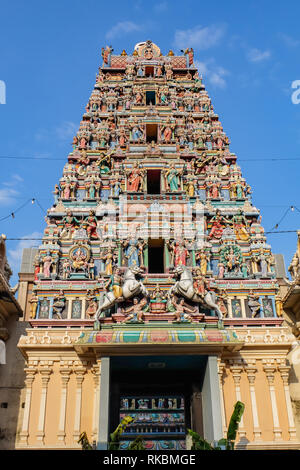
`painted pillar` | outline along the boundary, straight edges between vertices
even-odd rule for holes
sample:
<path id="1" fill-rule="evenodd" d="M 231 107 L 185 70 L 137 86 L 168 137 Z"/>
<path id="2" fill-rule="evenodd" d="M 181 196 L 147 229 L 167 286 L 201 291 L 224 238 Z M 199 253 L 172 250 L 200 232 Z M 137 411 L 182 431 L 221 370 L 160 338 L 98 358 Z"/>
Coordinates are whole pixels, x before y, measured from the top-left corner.
<path id="1" fill-rule="evenodd" d="M 225 366 L 225 364 L 221 362 L 221 359 L 218 359 L 218 368 L 219 384 L 220 390 L 221 410 L 222 421 L 223 433 L 223 437 L 227 436 L 226 435 L 227 430 L 225 412 L 224 402 L 223 385 L 223 377 Z"/>
<path id="2" fill-rule="evenodd" d="M 285 395 L 286 404 L 288 419 L 288 428 L 289 436 L 290 440 L 297 440 L 296 431 L 293 414 L 289 389 L 289 375 L 290 367 L 288 366 L 279 366 L 278 368 L 280 372 L 283 383 Z"/>
<path id="3" fill-rule="evenodd" d="M 255 390 L 255 384 L 254 386 L 256 375 L 257 369 L 254 365 L 250 365 L 245 368 L 247 375 L 249 383 L 250 394 L 252 411 L 253 423 L 253 428 L 254 440 L 257 441 L 261 441 L 262 439 L 261 434 L 261 429 L 259 423 L 257 405 Z"/>
<path id="4" fill-rule="evenodd" d="M 40 370 L 42 381 L 41 397 L 40 402 L 40 407 L 38 423 L 37 432 L 36 437 L 37 435 L 37 440 L 43 444 L 44 444 L 44 438 L 45 434 L 44 430 L 45 424 L 45 416 L 46 408 L 47 394 L 48 384 L 52 370 L 47 368 Z"/>
<path id="5" fill-rule="evenodd" d="M 61 381 L 62 386 L 61 393 L 60 410 L 58 430 L 57 436 L 58 440 L 60 443 L 65 444 L 65 438 L 66 434 L 65 429 L 66 416 L 67 396 L 67 388 L 70 377 L 71 371 L 70 369 L 62 367 L 61 369 L 60 367 Z"/>
<path id="6" fill-rule="evenodd" d="M 243 402 L 241 395 L 240 385 L 241 375 L 243 371 L 243 367 L 242 365 L 237 363 L 233 363 L 232 367 L 231 365 L 231 370 L 235 386 L 236 400 L 239 401 Z M 242 415 L 238 431 L 238 435 L 240 439 L 246 437 L 246 431 L 244 425 L 244 418 Z"/>
<path id="7" fill-rule="evenodd" d="M 109 432 L 109 403 L 110 381 L 110 357 L 103 357 L 101 360 L 101 365 L 100 388 L 100 402 L 99 423 L 98 427 L 99 431 L 98 435 L 97 450 L 105 450 L 108 448 Z"/>
<path id="8" fill-rule="evenodd" d="M 100 396 L 100 388 L 101 366 L 101 360 L 97 360 L 97 365 L 94 365 L 92 370 L 94 382 L 94 402 L 93 417 L 92 438 L 93 442 L 97 441 L 98 435 L 99 416 Z"/>
<path id="9" fill-rule="evenodd" d="M 203 405 L 203 420 L 204 438 L 210 442 L 217 441 L 223 437 L 222 420 L 221 401 L 218 371 L 217 356 L 208 356 L 202 389 Z"/>
<path id="10" fill-rule="evenodd" d="M 279 420 L 277 407 L 275 390 L 274 383 L 274 375 L 276 370 L 275 366 L 269 365 L 265 365 L 264 367 L 264 371 L 268 380 L 269 390 L 271 401 L 272 410 L 273 424 L 274 440 L 281 440 L 282 438 L 282 431 L 279 424 Z"/>
<path id="11" fill-rule="evenodd" d="M 37 369 L 30 367 L 26 368 L 25 369 L 26 376 L 25 381 L 26 388 L 25 399 L 25 404 L 23 418 L 22 426 L 20 434 L 20 443 L 26 445 L 28 444 L 29 430 L 29 421 L 31 404 L 32 386 L 35 376 Z"/>
<path id="12" fill-rule="evenodd" d="M 79 367 L 74 369 L 74 371 L 76 375 L 76 388 L 75 411 L 74 424 L 73 435 L 74 443 L 76 443 L 77 445 L 80 435 L 80 431 L 81 413 L 82 391 L 82 384 L 84 379 L 84 375 L 86 371 L 86 369 L 82 367 Z"/>

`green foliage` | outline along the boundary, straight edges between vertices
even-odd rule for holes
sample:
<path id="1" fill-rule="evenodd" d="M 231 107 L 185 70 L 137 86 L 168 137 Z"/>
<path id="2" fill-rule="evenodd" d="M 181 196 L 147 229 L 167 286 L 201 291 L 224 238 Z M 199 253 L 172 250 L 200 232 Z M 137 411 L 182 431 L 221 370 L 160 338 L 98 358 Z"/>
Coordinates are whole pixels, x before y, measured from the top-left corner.
<path id="1" fill-rule="evenodd" d="M 88 439 L 86 432 L 82 432 L 80 435 L 78 442 L 79 443 L 81 444 L 82 450 L 93 450 L 93 448 Z"/>
<path id="2" fill-rule="evenodd" d="M 192 439 L 192 445 L 191 450 L 221 450 L 225 448 L 227 450 L 234 450 L 234 443 L 241 418 L 243 414 L 245 406 L 242 402 L 238 401 L 235 405 L 229 424 L 227 434 L 227 438 L 223 438 L 219 440 L 217 446 L 212 446 L 209 442 L 204 439 L 196 432 L 189 429 L 187 430 Z"/>
<path id="3" fill-rule="evenodd" d="M 146 449 L 143 438 L 142 436 L 138 436 L 135 440 L 131 442 L 128 448 L 128 450 L 146 450 Z"/>
<path id="4" fill-rule="evenodd" d="M 227 440 L 231 441 L 235 441 L 237 432 L 244 410 L 245 406 L 242 402 L 238 401 L 235 405 L 234 410 L 229 423 L 227 434 Z"/>
<path id="5" fill-rule="evenodd" d="M 122 420 L 120 424 L 119 424 L 114 432 L 110 434 L 110 437 L 109 450 L 119 450 L 120 446 L 120 438 L 122 434 L 125 430 L 128 425 L 134 420 L 131 416 L 127 416 L 122 419 Z"/>

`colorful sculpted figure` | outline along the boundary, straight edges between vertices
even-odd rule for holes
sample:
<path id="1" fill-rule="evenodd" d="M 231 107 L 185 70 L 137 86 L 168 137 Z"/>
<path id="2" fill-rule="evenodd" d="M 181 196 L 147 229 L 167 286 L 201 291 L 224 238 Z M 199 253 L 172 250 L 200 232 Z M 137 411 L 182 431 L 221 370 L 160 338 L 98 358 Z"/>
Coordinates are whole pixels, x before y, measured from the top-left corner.
<path id="1" fill-rule="evenodd" d="M 243 214 L 242 210 L 239 210 L 237 214 L 238 215 L 233 216 L 232 220 L 233 226 L 234 231 L 237 239 L 242 241 L 246 241 L 248 240 L 250 236 L 247 230 L 247 221 L 244 215 Z"/>
<path id="2" fill-rule="evenodd" d="M 92 209 L 89 213 L 89 215 L 85 220 L 84 222 L 87 227 L 86 230 L 89 238 L 98 239 L 99 237 L 97 233 L 97 219 L 93 210 Z"/>
<path id="3" fill-rule="evenodd" d="M 172 162 L 169 169 L 165 171 L 166 184 L 167 190 L 171 191 L 178 191 L 179 189 L 179 175 L 181 175 L 182 171 L 175 168 L 175 164 L 173 163 Z"/>
<path id="4" fill-rule="evenodd" d="M 173 298 L 171 302 L 174 307 L 175 307 L 175 311 L 173 312 L 175 316 L 175 321 L 176 323 L 185 322 L 191 322 L 192 318 L 190 314 L 196 313 L 197 309 L 197 307 L 191 308 L 186 306 L 184 298 L 181 298 L 177 304 L 174 298 Z"/>
<path id="5" fill-rule="evenodd" d="M 195 270 L 195 274 L 193 277 L 193 286 L 196 293 L 203 299 L 204 299 L 206 293 L 209 288 L 209 284 L 206 280 L 204 276 L 201 272 L 201 270 L 202 269 L 198 268 Z"/>
<path id="6" fill-rule="evenodd" d="M 127 258 L 128 262 L 128 267 L 135 266 L 142 266 L 143 264 L 143 251 L 145 244 L 145 242 L 141 242 L 141 241 L 134 238 L 135 237 L 131 237 L 127 240 L 126 240 L 122 243 L 124 248 L 125 248 L 125 257 Z"/>
<path id="7" fill-rule="evenodd" d="M 144 323 L 143 319 L 144 313 L 144 308 L 147 304 L 147 300 L 148 299 L 144 298 L 140 301 L 139 302 L 138 298 L 134 298 L 133 301 L 133 306 L 123 310 L 123 312 L 127 315 L 124 321 L 122 322 L 133 322 Z M 149 406 L 142 406 L 142 405 L 138 408 L 146 408 Z"/>
<path id="8" fill-rule="evenodd" d="M 73 216 L 71 211 L 67 211 L 67 215 L 63 218 L 62 223 L 63 221 L 63 228 L 61 233 L 61 237 L 64 238 L 71 238 L 74 232 L 76 227 L 80 226 L 81 222 L 75 217 Z"/>
<path id="9" fill-rule="evenodd" d="M 208 264 L 210 259 L 210 257 L 208 253 L 206 253 L 204 249 L 201 249 L 200 252 L 196 253 L 195 258 L 198 263 L 200 267 L 200 270 L 202 275 L 206 275 L 207 273 Z"/>
<path id="10" fill-rule="evenodd" d="M 110 246 L 107 250 L 107 252 L 102 256 L 99 258 L 105 261 L 105 274 L 110 275 L 112 275 L 113 269 L 113 265 L 115 261 L 115 256 L 111 247 Z"/>
<path id="11" fill-rule="evenodd" d="M 111 274 L 109 279 L 108 280 L 105 285 L 105 289 L 111 291 L 116 299 L 118 299 L 122 297 L 122 282 L 121 271 L 120 269 L 116 267 L 113 274 Z"/>
<path id="12" fill-rule="evenodd" d="M 86 268 L 87 266 L 87 260 L 88 258 L 87 253 L 85 249 L 79 246 L 76 250 L 74 250 L 71 258 L 72 260 L 72 266 L 75 271 L 78 271 Z"/>
<path id="13" fill-rule="evenodd" d="M 36 314 L 39 300 L 38 297 L 35 292 L 33 292 L 31 297 L 29 301 L 30 305 L 30 317 L 31 319 L 35 319 L 36 318 Z"/>
<path id="14" fill-rule="evenodd" d="M 50 271 L 54 261 L 51 255 L 50 256 L 50 252 L 47 252 L 46 256 L 43 259 L 43 273 L 45 278 L 50 278 Z"/>
<path id="15" fill-rule="evenodd" d="M 54 298 L 53 306 L 52 309 L 53 315 L 55 315 L 60 319 L 62 319 L 62 313 L 65 308 L 66 303 L 66 299 L 63 290 L 60 290 L 58 294 Z"/>
<path id="16" fill-rule="evenodd" d="M 137 192 L 142 188 L 143 184 L 142 185 L 144 178 L 144 172 L 138 168 L 138 164 L 135 162 L 133 165 L 133 167 L 128 176 L 127 183 L 127 190 L 129 191 L 133 191 Z"/>
<path id="17" fill-rule="evenodd" d="M 261 305 L 259 301 L 259 295 L 255 295 L 253 291 L 254 290 L 250 290 L 248 297 L 248 305 L 250 309 L 252 317 L 253 318 L 257 316 L 260 312 L 261 308 Z"/>

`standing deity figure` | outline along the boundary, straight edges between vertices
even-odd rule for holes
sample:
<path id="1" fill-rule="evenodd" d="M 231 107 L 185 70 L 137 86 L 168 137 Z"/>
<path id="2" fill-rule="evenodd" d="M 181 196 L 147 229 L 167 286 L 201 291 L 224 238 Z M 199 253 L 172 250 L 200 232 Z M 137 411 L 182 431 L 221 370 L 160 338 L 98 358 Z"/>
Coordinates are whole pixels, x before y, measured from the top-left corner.
<path id="1" fill-rule="evenodd" d="M 145 247 L 145 242 L 135 238 L 131 236 L 130 238 L 122 242 L 122 246 L 124 247 L 125 256 L 128 261 L 128 267 L 137 266 L 139 267 L 144 265 L 143 255 L 144 245 Z"/>
<path id="2" fill-rule="evenodd" d="M 164 171 L 164 175 L 166 182 L 166 189 L 169 191 L 176 191 L 180 190 L 180 175 L 182 174 L 182 170 L 177 170 L 174 163 L 172 163 L 169 169 Z"/>
<path id="3" fill-rule="evenodd" d="M 178 241 L 168 241 L 167 244 L 168 247 L 171 252 L 171 265 L 175 266 L 175 267 L 179 265 L 186 265 L 187 261 L 188 256 L 189 258 L 189 253 L 185 245 L 184 241 L 180 240 Z"/>
<path id="4" fill-rule="evenodd" d="M 90 280 L 94 280 L 95 278 L 95 266 L 94 259 L 91 257 L 87 264 L 88 274 Z"/>
<path id="5" fill-rule="evenodd" d="M 144 171 L 139 169 L 138 164 L 139 163 L 135 162 L 132 169 L 129 173 L 127 181 L 127 190 L 129 191 L 133 191 L 138 192 L 138 191 L 143 189 L 144 175 Z"/>
<path id="6" fill-rule="evenodd" d="M 30 317 L 31 319 L 35 319 L 36 317 L 37 308 L 39 300 L 37 294 L 36 296 L 36 292 L 33 292 L 31 297 L 29 301 L 30 305 Z"/>
<path id="7" fill-rule="evenodd" d="M 113 271 L 113 267 L 116 260 L 116 258 L 112 248 L 110 247 L 109 246 L 105 254 L 99 258 L 105 261 L 105 274 L 110 275 L 111 275 Z"/>
<path id="8" fill-rule="evenodd" d="M 53 264 L 54 260 L 51 255 L 49 251 L 48 251 L 46 255 L 43 259 L 43 273 L 45 278 L 50 278 L 51 269 Z"/>
<path id="9" fill-rule="evenodd" d="M 54 196 L 54 205 L 56 206 L 58 203 L 58 199 L 60 195 L 60 189 L 58 185 L 56 184 L 53 192 Z"/>
<path id="10" fill-rule="evenodd" d="M 237 214 L 232 218 L 233 228 L 237 239 L 242 241 L 246 241 L 248 240 L 250 236 L 247 230 L 247 221 L 244 215 L 243 214 L 242 210 L 239 210 Z"/>
<path id="11" fill-rule="evenodd" d="M 262 277 L 267 277 L 268 268 L 267 257 L 264 252 L 264 250 L 265 249 L 261 248 L 259 253 L 258 256 L 253 257 L 258 264 L 260 269 L 259 272 L 261 273 Z"/>
<path id="12" fill-rule="evenodd" d="M 68 259 L 64 259 L 63 263 L 62 264 L 62 276 L 64 280 L 68 279 L 70 275 L 71 268 L 70 261 Z"/>
<path id="13" fill-rule="evenodd" d="M 299 274 L 299 267 L 300 269 L 299 262 L 299 257 L 297 253 L 295 253 L 293 257 L 289 267 L 288 266 L 288 271 L 289 271 L 293 280 L 296 280 Z"/>
<path id="14" fill-rule="evenodd" d="M 143 132 L 139 126 L 135 123 L 134 123 L 132 128 L 131 133 L 132 140 L 136 142 L 140 141 L 140 138 L 141 140 L 143 136 Z"/>
<path id="15" fill-rule="evenodd" d="M 93 210 L 92 210 L 89 212 L 89 216 L 84 220 L 84 224 L 88 227 L 86 229 L 88 237 L 91 238 L 98 239 L 99 237 L 97 233 L 97 219 Z"/>
<path id="16" fill-rule="evenodd" d="M 206 275 L 207 273 L 208 264 L 210 260 L 210 255 L 207 253 L 206 253 L 204 249 L 201 249 L 195 256 L 196 261 L 200 267 L 200 270 L 202 275 Z"/>

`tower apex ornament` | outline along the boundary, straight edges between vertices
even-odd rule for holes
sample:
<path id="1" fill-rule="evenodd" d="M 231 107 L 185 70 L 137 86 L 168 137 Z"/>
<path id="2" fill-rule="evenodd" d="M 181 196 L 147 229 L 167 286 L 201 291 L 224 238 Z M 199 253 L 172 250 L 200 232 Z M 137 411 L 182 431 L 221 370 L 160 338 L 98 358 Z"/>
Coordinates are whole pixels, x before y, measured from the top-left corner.
<path id="1" fill-rule="evenodd" d="M 136 51 L 137 51 L 139 57 L 144 58 L 147 60 L 150 60 L 154 58 L 160 57 L 161 53 L 160 48 L 150 40 L 148 40 L 144 42 L 137 43 L 134 49 Z"/>

